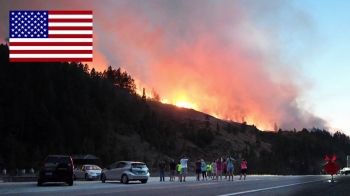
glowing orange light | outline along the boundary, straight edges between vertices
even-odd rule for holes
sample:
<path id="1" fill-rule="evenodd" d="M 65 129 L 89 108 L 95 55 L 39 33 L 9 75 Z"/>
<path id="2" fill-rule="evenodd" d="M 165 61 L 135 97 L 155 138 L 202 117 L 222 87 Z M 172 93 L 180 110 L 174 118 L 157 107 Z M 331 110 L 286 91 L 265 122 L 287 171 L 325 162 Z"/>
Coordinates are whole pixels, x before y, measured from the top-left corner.
<path id="1" fill-rule="evenodd" d="M 215 113 L 213 113 L 212 116 L 214 116 L 216 118 L 221 119 L 220 115 Z"/>
<path id="2" fill-rule="evenodd" d="M 180 100 L 182 101 L 177 101 L 174 105 L 178 106 L 179 107 L 187 108 L 192 109 L 196 109 L 197 107 L 196 105 L 184 100 Z"/>
<path id="3" fill-rule="evenodd" d="M 163 100 L 162 98 L 161 103 L 166 104 L 168 103 L 168 100 L 164 99 Z"/>
<path id="4" fill-rule="evenodd" d="M 224 119 L 228 121 L 232 121 L 241 123 L 244 121 L 249 125 L 255 125 L 259 130 L 264 131 L 272 131 L 272 124 L 271 124 L 260 117 L 258 113 L 257 114 L 253 112 L 252 113 L 245 116 L 242 119 L 232 118 L 233 115 L 224 111 L 216 110 L 211 110 L 211 107 L 209 105 L 203 106 L 203 104 L 198 100 L 192 94 L 190 99 L 185 92 L 179 91 L 173 94 L 166 97 L 162 97 L 159 101 L 164 104 L 171 104 L 181 108 L 185 108 L 192 109 L 199 111 L 204 111 L 208 114 L 216 118 L 220 119 Z M 153 97 L 153 93 L 148 90 L 150 88 L 146 88 L 146 93 L 147 98 L 152 99 Z M 138 93 L 141 97 L 141 90 L 139 90 Z"/>

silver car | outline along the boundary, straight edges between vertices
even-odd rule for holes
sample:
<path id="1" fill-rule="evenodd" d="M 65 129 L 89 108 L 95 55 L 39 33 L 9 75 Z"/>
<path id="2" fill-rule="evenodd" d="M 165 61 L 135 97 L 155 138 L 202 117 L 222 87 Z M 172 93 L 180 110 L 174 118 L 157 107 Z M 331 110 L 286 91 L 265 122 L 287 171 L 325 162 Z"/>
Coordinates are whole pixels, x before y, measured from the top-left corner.
<path id="1" fill-rule="evenodd" d="M 116 162 L 109 166 L 103 169 L 101 174 L 101 178 L 100 178 L 102 182 L 103 183 L 108 180 L 116 180 L 120 181 L 125 184 L 129 182 L 130 181 L 141 181 L 141 183 L 145 183 L 149 180 L 150 174 L 148 168 L 145 163 L 141 162 L 127 161 L 118 161 L 120 162 Z"/>
<path id="2" fill-rule="evenodd" d="M 95 179 L 99 179 L 102 170 L 99 166 L 95 165 L 83 165 L 81 166 L 77 166 L 74 170 L 74 180 L 79 179 L 91 180 Z"/>

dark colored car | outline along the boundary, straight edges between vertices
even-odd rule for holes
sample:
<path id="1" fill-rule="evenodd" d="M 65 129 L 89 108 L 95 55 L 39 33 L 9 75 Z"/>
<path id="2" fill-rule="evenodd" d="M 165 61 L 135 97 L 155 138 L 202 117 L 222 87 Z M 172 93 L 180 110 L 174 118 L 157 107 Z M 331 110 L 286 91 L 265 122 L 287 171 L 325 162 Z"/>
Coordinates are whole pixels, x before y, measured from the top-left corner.
<path id="1" fill-rule="evenodd" d="M 73 186 L 74 168 L 73 160 L 70 156 L 64 155 L 48 155 L 44 160 L 39 166 L 41 166 L 39 171 L 37 185 L 41 187 L 43 183 L 48 182 L 66 182 L 69 186 Z"/>

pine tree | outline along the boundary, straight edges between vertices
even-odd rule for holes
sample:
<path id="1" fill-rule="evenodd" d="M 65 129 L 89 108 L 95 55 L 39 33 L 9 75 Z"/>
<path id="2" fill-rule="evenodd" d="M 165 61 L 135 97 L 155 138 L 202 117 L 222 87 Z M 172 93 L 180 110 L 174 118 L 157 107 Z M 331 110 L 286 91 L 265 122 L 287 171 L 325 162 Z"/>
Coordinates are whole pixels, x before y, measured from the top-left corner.
<path id="1" fill-rule="evenodd" d="M 278 130 L 278 128 L 276 123 L 274 123 L 274 131 L 277 132 Z"/>
<path id="2" fill-rule="evenodd" d="M 146 102 L 146 97 L 145 88 L 143 88 L 143 91 L 142 100 Z"/>

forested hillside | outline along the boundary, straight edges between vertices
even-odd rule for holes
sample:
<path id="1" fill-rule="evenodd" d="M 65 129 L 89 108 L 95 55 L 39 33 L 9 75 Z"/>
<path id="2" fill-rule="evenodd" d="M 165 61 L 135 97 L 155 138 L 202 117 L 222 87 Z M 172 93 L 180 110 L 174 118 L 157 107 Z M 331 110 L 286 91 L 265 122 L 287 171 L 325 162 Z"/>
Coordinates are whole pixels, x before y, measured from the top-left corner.
<path id="1" fill-rule="evenodd" d="M 245 123 L 227 122 L 193 110 L 162 104 L 136 94 L 136 87 L 134 81 L 129 74 L 118 69 L 109 68 L 103 72 L 99 72 L 80 63 L 9 63 L 9 55 L 8 46 L 0 44 L 0 166 L 12 171 L 16 168 L 37 168 L 37 165 L 46 154 L 93 154 L 101 159 L 101 166 L 106 166 L 118 160 L 126 159 L 145 161 L 153 171 L 157 168 L 157 160 L 163 158 L 168 162 L 172 158 L 178 160 L 184 153 L 191 157 L 190 167 L 199 156 L 211 162 L 216 156 L 231 154 L 238 162 L 243 156 L 248 162 L 249 173 L 264 174 L 317 174 L 321 172 L 325 155 L 338 155 L 337 163 L 342 167 L 346 166 L 346 155 L 350 154 L 350 138 L 342 133 L 331 134 L 325 130 L 311 129 L 295 130 L 291 131 L 265 132 L 260 131 L 254 126 Z M 236 168 L 240 167 L 237 161 Z"/>

